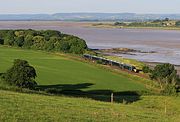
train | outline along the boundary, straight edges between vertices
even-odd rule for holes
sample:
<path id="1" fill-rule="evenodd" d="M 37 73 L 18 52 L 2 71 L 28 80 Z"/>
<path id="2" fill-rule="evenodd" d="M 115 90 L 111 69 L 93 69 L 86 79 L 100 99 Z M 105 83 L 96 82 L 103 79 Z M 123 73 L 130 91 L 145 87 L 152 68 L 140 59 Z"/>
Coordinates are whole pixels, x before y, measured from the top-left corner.
<path id="1" fill-rule="evenodd" d="M 94 61 L 101 61 L 102 63 L 102 64 L 106 65 L 115 66 L 121 69 L 123 69 L 137 73 L 140 71 L 134 66 L 120 62 L 115 61 L 105 58 L 92 55 L 88 54 L 84 54 L 83 57 L 86 59 Z"/>

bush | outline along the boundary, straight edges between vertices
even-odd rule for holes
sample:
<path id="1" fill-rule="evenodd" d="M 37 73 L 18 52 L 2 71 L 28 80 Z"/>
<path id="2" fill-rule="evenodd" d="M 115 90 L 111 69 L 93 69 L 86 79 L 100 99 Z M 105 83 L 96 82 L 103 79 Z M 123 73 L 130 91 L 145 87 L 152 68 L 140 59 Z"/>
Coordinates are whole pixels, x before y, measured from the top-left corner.
<path id="1" fill-rule="evenodd" d="M 143 66 L 142 71 L 145 73 L 150 73 L 151 71 L 151 69 L 147 66 Z"/>
<path id="2" fill-rule="evenodd" d="M 7 72 L 3 74 L 3 78 L 8 84 L 13 85 L 24 88 L 34 89 L 37 84 L 34 79 L 37 75 L 36 74 L 36 70 L 31 66 L 30 66 L 28 62 L 24 60 L 17 59 L 13 61 L 15 62 L 14 63 L 12 67 L 8 70 L 7 71 Z"/>
<path id="3" fill-rule="evenodd" d="M 170 84 L 168 86 L 167 84 L 162 92 L 163 94 L 168 95 L 176 95 L 177 94 L 177 90 L 175 86 Z"/>

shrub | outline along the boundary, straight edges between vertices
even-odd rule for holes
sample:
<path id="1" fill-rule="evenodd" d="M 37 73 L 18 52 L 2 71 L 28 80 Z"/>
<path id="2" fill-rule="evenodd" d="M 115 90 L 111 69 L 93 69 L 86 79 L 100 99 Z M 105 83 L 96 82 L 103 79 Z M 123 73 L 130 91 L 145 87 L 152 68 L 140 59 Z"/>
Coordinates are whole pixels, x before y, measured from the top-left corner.
<path id="1" fill-rule="evenodd" d="M 147 66 L 143 66 L 142 71 L 145 73 L 150 73 L 151 71 L 151 69 Z"/>
<path id="2" fill-rule="evenodd" d="M 163 94 L 168 95 L 176 95 L 177 94 L 177 90 L 175 86 L 170 84 L 168 84 L 168 86 L 167 84 L 162 92 Z"/>

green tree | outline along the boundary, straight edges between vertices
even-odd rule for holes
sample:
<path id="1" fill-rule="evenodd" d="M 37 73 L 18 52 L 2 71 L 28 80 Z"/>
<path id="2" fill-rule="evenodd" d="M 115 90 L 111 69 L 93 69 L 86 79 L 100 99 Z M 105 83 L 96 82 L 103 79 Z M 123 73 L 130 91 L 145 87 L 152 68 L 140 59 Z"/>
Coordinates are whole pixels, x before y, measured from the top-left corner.
<path id="1" fill-rule="evenodd" d="M 19 37 L 15 37 L 14 45 L 20 47 L 22 47 L 24 43 L 24 37 L 22 36 L 17 36 Z"/>
<path id="2" fill-rule="evenodd" d="M 5 45 L 9 45 L 13 46 L 14 44 L 14 35 L 15 37 L 14 32 L 15 31 L 11 30 L 9 31 L 8 31 L 4 39 L 4 43 Z"/>
<path id="3" fill-rule="evenodd" d="M 161 87 L 162 90 L 163 88 L 163 86 L 167 86 L 167 85 L 171 84 L 175 86 L 179 81 L 179 75 L 178 77 L 177 72 L 174 66 L 174 65 L 167 63 L 168 64 L 163 64 L 155 66 L 154 71 L 153 69 L 150 75 L 150 78 L 155 80 L 158 81 Z"/>
<path id="4" fill-rule="evenodd" d="M 33 48 L 43 50 L 45 47 L 45 38 L 42 36 L 36 36 L 34 37 L 33 38 L 33 47 L 32 45 Z"/>
<path id="5" fill-rule="evenodd" d="M 15 30 L 14 35 L 18 37 L 23 36 L 25 35 L 23 34 L 25 34 L 23 30 L 18 30 L 20 31 L 16 31 Z"/>
<path id="6" fill-rule="evenodd" d="M 24 43 L 23 47 L 28 48 L 30 48 L 33 44 L 33 36 L 28 34 L 24 39 Z"/>
<path id="7" fill-rule="evenodd" d="M 14 63 L 12 67 L 8 70 L 7 71 L 4 75 L 4 80 L 10 84 L 11 85 L 15 85 L 19 87 L 32 89 L 38 84 L 35 81 L 35 77 L 37 76 L 36 74 L 36 70 L 31 66 L 30 66 L 28 62 L 24 60 L 17 59 L 13 61 L 15 62 Z"/>
<path id="8" fill-rule="evenodd" d="M 55 48 L 56 43 L 60 42 L 59 41 L 59 38 L 57 37 L 52 37 L 48 40 L 50 41 L 46 41 L 45 48 L 45 50 L 50 51 L 51 51 L 55 50 L 56 46 Z"/>

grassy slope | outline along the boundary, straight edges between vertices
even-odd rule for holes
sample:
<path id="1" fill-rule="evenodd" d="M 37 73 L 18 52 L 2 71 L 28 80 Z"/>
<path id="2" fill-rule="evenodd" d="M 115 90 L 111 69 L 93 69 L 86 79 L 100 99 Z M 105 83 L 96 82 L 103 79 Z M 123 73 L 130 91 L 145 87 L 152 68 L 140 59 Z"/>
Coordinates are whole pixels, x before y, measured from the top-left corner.
<path id="1" fill-rule="evenodd" d="M 62 84 L 66 84 L 67 87 L 71 87 L 77 89 L 77 88 L 83 90 L 111 90 L 116 91 L 141 90 L 145 90 L 145 89 L 144 85 L 138 82 L 137 83 L 137 79 L 128 79 L 127 77 L 123 76 L 101 69 L 89 64 L 78 61 L 73 60 L 68 58 L 64 56 L 59 56 L 40 51 L 24 50 L 12 48 L 2 47 L 0 47 L 0 59 L 1 63 L 0 72 L 5 72 L 12 64 L 13 60 L 18 58 L 27 60 L 32 65 L 36 68 L 38 77 L 37 76 L 37 80 L 38 84 L 43 85 L 59 85 L 59 83 L 62 88 Z"/>
<path id="2" fill-rule="evenodd" d="M 157 121 L 178 122 L 180 119 L 180 97 L 153 96 L 144 96 L 138 101 L 134 103 L 126 105 L 122 104 L 114 104 L 96 101 L 88 99 L 82 98 L 73 98 L 53 96 L 46 96 L 34 94 L 27 94 L 4 91 L 0 90 L 0 120 L 3 121 L 23 121 L 21 122 L 28 121 L 73 121 L 105 121 L 109 122 L 111 121 L 115 122 L 124 121 Z M 165 100 L 167 100 L 167 113 L 164 112 L 165 108 Z"/>
<path id="3" fill-rule="evenodd" d="M 142 62 L 140 62 L 136 60 L 123 58 L 124 57 L 110 56 L 104 56 L 107 58 L 115 61 L 122 62 L 126 64 L 129 64 L 134 66 L 140 69 L 142 69 L 143 65 L 144 66 L 146 65 Z"/>

